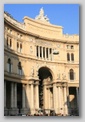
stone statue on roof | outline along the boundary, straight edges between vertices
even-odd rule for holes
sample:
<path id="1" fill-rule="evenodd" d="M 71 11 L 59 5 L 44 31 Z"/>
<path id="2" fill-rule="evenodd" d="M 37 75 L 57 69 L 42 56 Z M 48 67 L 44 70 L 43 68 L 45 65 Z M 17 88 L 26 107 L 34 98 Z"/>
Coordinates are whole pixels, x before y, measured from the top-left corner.
<path id="1" fill-rule="evenodd" d="M 44 16 L 44 13 L 43 6 L 40 10 L 39 14 L 42 16 Z"/>
<path id="2" fill-rule="evenodd" d="M 34 18 L 37 20 L 41 20 L 45 22 L 49 22 L 49 20 L 46 14 L 44 17 L 44 11 L 43 6 L 40 10 L 39 15 Z"/>

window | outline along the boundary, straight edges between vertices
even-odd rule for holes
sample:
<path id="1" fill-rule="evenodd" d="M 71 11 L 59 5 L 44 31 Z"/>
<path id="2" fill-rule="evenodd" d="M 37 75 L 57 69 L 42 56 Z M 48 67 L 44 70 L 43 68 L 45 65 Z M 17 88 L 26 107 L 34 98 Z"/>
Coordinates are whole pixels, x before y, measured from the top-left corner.
<path id="1" fill-rule="evenodd" d="M 9 57 L 7 64 L 7 69 L 10 74 L 12 70 L 12 68 L 11 59 Z"/>
<path id="2" fill-rule="evenodd" d="M 74 61 L 74 55 L 75 54 L 71 53 L 71 60 Z"/>
<path id="3" fill-rule="evenodd" d="M 17 51 L 19 51 L 19 43 L 17 41 Z"/>
<path id="4" fill-rule="evenodd" d="M 70 80 L 74 80 L 74 73 L 73 69 L 70 69 L 70 73 L 69 71 L 70 75 Z"/>
<path id="5" fill-rule="evenodd" d="M 67 49 L 69 49 L 69 45 L 67 45 Z"/>
<path id="6" fill-rule="evenodd" d="M 17 43 L 17 51 L 21 53 L 22 51 L 22 43 L 18 42 Z"/>
<path id="7" fill-rule="evenodd" d="M 7 38 L 7 48 L 8 46 L 8 36 Z"/>
<path id="8" fill-rule="evenodd" d="M 12 39 L 11 38 L 7 36 L 7 47 L 10 48 L 12 47 Z"/>
<path id="9" fill-rule="evenodd" d="M 19 62 L 18 65 L 18 74 L 21 75 L 22 75 L 22 69 L 21 62 Z"/>
<path id="10" fill-rule="evenodd" d="M 36 56 L 39 58 L 48 60 L 52 60 L 52 53 L 53 55 L 52 51 L 53 49 L 52 48 L 48 48 L 40 46 L 36 46 Z"/>
<path id="11" fill-rule="evenodd" d="M 22 35 L 20 35 L 21 40 L 22 39 Z"/>
<path id="12" fill-rule="evenodd" d="M 22 44 L 20 44 L 20 52 L 22 52 Z"/>
<path id="13" fill-rule="evenodd" d="M 9 28 L 7 28 L 8 33 L 9 32 Z"/>
<path id="14" fill-rule="evenodd" d="M 20 37 L 19 33 L 17 33 L 18 39 Z"/>
<path id="15" fill-rule="evenodd" d="M 74 49 L 74 47 L 75 46 L 71 45 L 71 49 Z"/>
<path id="16" fill-rule="evenodd" d="M 11 35 L 12 34 L 12 30 L 10 30 Z"/>
<path id="17" fill-rule="evenodd" d="M 67 53 L 67 61 L 70 61 L 70 55 L 71 54 Z"/>
<path id="18" fill-rule="evenodd" d="M 10 38 L 10 47 L 12 47 L 12 40 Z"/>

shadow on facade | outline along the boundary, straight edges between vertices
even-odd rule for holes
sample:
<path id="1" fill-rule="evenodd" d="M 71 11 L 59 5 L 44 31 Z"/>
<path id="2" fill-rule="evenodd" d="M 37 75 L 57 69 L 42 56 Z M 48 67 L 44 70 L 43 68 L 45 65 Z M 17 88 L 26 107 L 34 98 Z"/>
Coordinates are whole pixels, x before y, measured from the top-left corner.
<path id="1" fill-rule="evenodd" d="M 70 87 L 69 90 L 69 96 L 67 96 L 67 102 L 63 105 L 68 105 L 68 113 L 71 115 L 75 116 L 79 116 L 79 109 L 77 108 L 79 108 L 78 104 L 78 100 L 76 91 L 76 87 Z M 69 101 L 69 102 L 68 103 L 68 101 Z"/>
<path id="2" fill-rule="evenodd" d="M 4 60 L 5 64 L 4 65 L 5 69 L 4 67 L 4 116 L 13 116 L 21 114 L 28 114 L 26 113 L 30 112 L 29 97 L 27 89 L 28 87 L 28 82 L 27 84 L 25 74 L 23 69 L 22 60 L 19 58 L 18 53 L 11 49 L 10 50 L 10 46 L 7 42 L 7 46 L 4 47 L 4 58 L 5 56 Z M 6 39 L 5 41 L 7 41 Z"/>

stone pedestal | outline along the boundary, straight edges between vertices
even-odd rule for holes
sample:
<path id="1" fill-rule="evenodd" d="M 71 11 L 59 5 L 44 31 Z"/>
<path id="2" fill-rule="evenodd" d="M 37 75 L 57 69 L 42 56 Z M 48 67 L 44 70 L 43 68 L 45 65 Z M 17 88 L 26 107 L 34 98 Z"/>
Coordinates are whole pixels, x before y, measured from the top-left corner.
<path id="1" fill-rule="evenodd" d="M 4 111 L 4 116 L 8 116 L 9 115 L 8 110 L 5 106 Z"/>
<path id="2" fill-rule="evenodd" d="M 27 108 L 22 108 L 21 111 L 22 114 L 26 114 L 30 112 L 31 111 Z"/>
<path id="3" fill-rule="evenodd" d="M 12 108 L 10 109 L 9 110 L 9 115 L 15 115 L 19 113 L 19 109 L 17 108 Z"/>

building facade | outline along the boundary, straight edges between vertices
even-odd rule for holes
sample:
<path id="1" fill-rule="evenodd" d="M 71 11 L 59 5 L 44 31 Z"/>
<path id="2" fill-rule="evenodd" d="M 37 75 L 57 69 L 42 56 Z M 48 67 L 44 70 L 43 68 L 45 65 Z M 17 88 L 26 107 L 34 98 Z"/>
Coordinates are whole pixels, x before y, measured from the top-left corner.
<path id="1" fill-rule="evenodd" d="M 20 23 L 17 21 L 11 16 L 8 13 L 4 12 L 4 114 L 5 116 L 10 115 L 14 115 L 18 113 L 21 113 L 25 114 L 29 112 L 33 115 L 35 113 L 40 109 L 43 109 L 46 113 L 50 113 L 52 111 L 57 114 L 63 112 L 64 116 L 72 113 L 79 113 L 79 58 L 79 35 L 73 35 L 63 34 L 63 27 L 61 26 L 52 25 L 47 17 L 48 16 L 44 16 L 44 11 L 42 7 L 39 14 L 35 19 L 32 19 L 26 16 L 23 19 L 23 23 Z"/>

